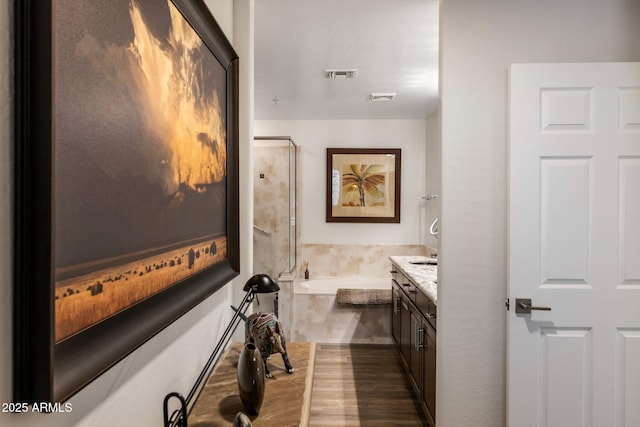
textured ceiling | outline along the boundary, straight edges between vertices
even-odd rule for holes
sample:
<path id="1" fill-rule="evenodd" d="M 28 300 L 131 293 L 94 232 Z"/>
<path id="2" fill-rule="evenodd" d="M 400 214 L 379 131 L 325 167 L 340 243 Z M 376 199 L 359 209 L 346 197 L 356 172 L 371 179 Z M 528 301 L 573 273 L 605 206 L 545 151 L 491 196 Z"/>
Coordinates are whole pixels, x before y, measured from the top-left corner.
<path id="1" fill-rule="evenodd" d="M 438 104 L 438 19 L 439 2 L 435 0 L 256 0 L 255 5 L 255 119 L 408 119 L 425 118 Z M 356 79 L 326 79 L 325 69 L 355 69 L 359 70 Z M 369 101 L 371 92 L 397 92 L 393 101 Z"/>

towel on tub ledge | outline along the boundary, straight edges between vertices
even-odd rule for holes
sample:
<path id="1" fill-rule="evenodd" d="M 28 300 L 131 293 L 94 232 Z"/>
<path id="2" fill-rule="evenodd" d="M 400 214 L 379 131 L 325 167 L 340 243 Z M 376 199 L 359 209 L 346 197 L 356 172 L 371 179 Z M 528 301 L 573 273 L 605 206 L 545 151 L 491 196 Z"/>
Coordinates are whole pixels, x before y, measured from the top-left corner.
<path id="1" fill-rule="evenodd" d="M 337 303 L 340 305 L 371 305 L 392 304 L 392 298 L 391 289 L 337 289 Z"/>

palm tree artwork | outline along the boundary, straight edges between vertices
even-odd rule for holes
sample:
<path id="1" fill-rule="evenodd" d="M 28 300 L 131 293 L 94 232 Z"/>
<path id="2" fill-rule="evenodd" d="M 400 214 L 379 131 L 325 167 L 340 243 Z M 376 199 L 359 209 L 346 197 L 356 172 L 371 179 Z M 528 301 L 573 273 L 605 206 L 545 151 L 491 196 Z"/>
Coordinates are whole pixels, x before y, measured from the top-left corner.
<path id="1" fill-rule="evenodd" d="M 384 165 L 380 164 L 350 164 L 347 172 L 342 174 L 342 187 L 345 198 L 344 206 L 357 206 L 361 207 L 374 206 L 384 206 L 385 196 L 385 182 Z"/>

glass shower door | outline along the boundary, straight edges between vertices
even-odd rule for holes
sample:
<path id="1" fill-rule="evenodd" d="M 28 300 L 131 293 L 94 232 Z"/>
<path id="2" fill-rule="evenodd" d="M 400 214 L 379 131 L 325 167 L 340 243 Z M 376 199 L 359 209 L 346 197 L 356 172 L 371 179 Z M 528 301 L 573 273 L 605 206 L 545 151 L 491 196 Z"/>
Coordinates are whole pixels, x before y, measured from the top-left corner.
<path id="1" fill-rule="evenodd" d="M 288 274 L 294 271 L 296 266 L 297 201 L 296 197 L 297 155 L 296 144 L 288 137 L 255 137 L 253 153 L 254 163 L 254 272 L 268 274 L 275 279 L 284 274 Z"/>

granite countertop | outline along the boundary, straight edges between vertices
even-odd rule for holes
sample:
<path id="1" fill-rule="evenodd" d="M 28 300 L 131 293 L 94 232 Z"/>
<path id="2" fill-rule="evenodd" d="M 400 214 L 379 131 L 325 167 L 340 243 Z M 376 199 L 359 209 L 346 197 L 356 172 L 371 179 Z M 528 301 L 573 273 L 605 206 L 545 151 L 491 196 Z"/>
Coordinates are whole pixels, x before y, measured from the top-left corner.
<path id="1" fill-rule="evenodd" d="M 424 256 L 390 256 L 389 258 L 416 286 L 422 290 L 424 294 L 437 304 L 437 265 L 411 264 L 418 262 L 437 262 L 437 258 L 433 258 Z"/>

